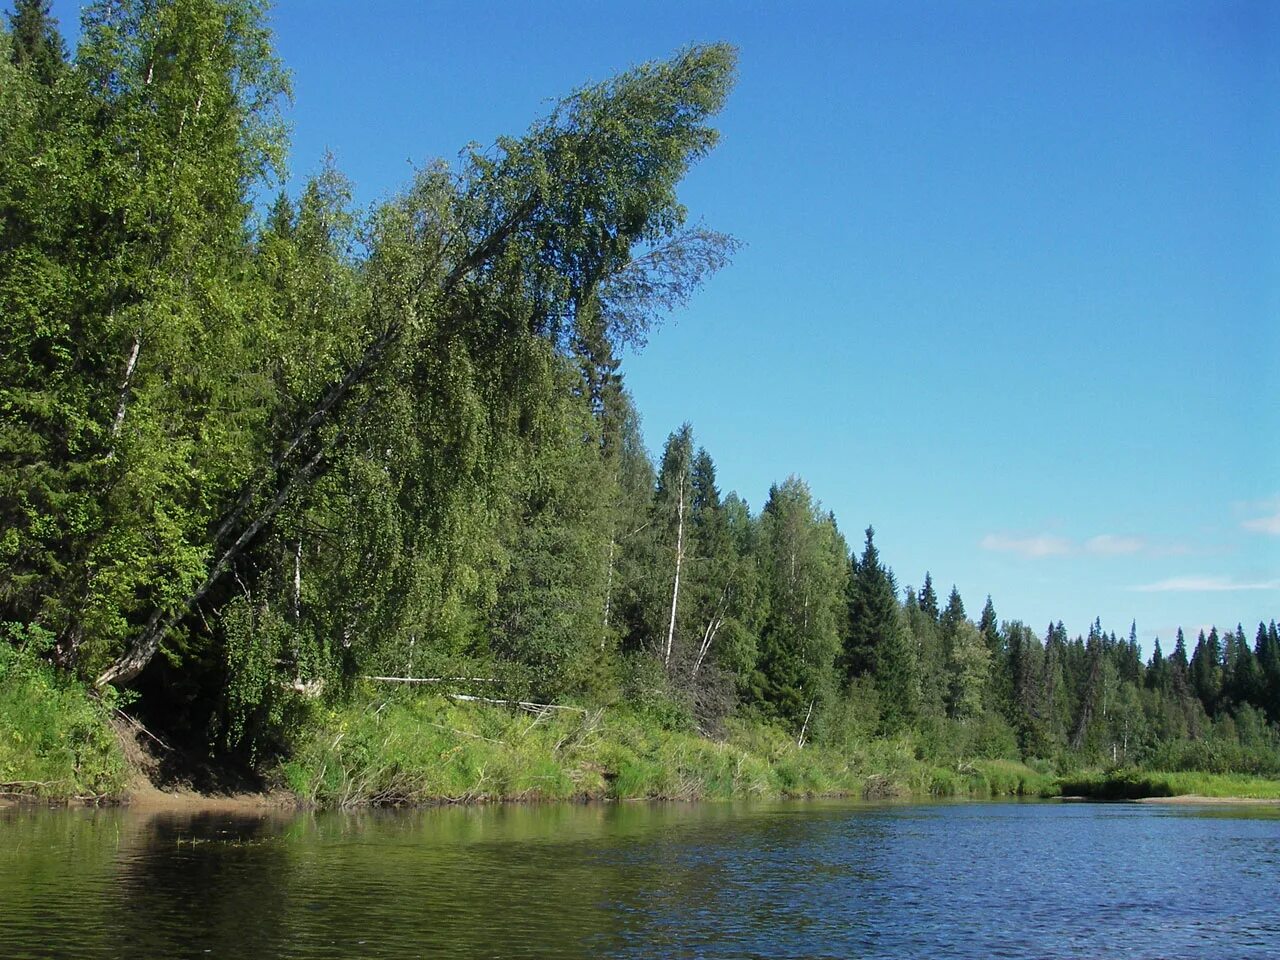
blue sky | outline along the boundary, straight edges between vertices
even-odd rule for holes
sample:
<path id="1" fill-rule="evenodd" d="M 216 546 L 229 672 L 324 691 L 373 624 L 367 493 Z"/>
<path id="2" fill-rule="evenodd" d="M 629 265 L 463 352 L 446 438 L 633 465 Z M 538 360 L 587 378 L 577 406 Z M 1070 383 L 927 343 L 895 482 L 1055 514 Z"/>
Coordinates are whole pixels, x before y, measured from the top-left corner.
<path id="1" fill-rule="evenodd" d="M 1143 641 L 1209 625 L 1280 617 L 1280 5 L 1269 3 L 510 3 L 285 0 L 273 13 L 279 51 L 295 77 L 293 182 L 316 170 L 326 148 L 371 203 L 406 183 L 414 166 L 521 129 L 572 88 L 695 42 L 727 40 L 740 48 L 740 82 L 721 120 L 722 144 L 689 178 L 681 195 L 694 215 L 746 244 L 734 262 L 624 363 L 653 450 L 686 418 L 717 463 L 723 488 L 737 490 L 758 510 L 772 482 L 801 474 L 857 545 L 868 522 L 901 583 L 919 584 L 927 568 L 943 593 L 955 582 L 974 617 L 989 592 L 1001 617 L 1024 619 L 1041 632 L 1052 617 L 1081 633 L 1095 617 L 1122 634 L 1135 617 Z M 78 4 L 57 0 L 54 11 L 70 27 Z"/>

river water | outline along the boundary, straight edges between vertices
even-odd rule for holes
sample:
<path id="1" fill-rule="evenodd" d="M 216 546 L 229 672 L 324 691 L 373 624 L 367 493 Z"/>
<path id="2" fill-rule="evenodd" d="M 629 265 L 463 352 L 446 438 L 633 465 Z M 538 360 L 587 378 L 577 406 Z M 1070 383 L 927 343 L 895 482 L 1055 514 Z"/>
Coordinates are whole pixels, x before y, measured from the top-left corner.
<path id="1" fill-rule="evenodd" d="M 792 957 L 796 958 L 913 957 L 1280 957 L 1280 811 L 1275 808 L 1031 803 L 872 804 L 822 801 L 743 805 L 613 804 L 474 807 L 361 814 L 178 815 L 105 810 L 0 809 L 0 958 L 29 958 Z"/>

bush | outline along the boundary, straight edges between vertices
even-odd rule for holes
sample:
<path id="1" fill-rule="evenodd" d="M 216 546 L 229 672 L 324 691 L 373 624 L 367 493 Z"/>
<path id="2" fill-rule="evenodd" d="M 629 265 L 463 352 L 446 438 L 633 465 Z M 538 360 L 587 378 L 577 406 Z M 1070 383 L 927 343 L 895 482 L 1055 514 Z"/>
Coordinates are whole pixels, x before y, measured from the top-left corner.
<path id="1" fill-rule="evenodd" d="M 1144 760 L 1143 766 L 1148 769 L 1174 772 L 1198 772 L 1218 774 L 1238 773 L 1266 777 L 1280 777 L 1280 753 L 1263 745 L 1246 746 L 1230 740 L 1187 740 L 1167 741 L 1156 746 Z"/>

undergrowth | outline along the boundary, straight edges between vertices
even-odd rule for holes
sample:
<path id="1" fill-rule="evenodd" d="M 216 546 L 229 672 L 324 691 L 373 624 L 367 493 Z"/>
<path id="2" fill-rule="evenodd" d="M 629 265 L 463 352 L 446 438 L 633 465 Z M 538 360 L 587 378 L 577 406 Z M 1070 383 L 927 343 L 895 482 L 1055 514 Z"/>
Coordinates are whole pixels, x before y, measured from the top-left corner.
<path id="1" fill-rule="evenodd" d="M 1194 771 L 1184 772 L 1157 772 L 1124 769 L 1111 771 L 1091 771 L 1063 779 L 1061 787 L 1063 795 L 1105 800 L 1121 800 L 1183 796 L 1280 800 L 1280 780 L 1268 779 L 1246 774 L 1217 774 Z"/>
<path id="2" fill-rule="evenodd" d="M 125 765 L 119 744 L 109 721 L 111 705 L 90 696 L 85 686 L 61 675 L 36 655 L 37 643 L 29 642 L 20 647 L 0 640 L 0 795 L 52 799 L 100 799 L 120 796 L 125 784 Z"/>
<path id="3" fill-rule="evenodd" d="M 283 781 L 304 803 L 321 806 L 512 800 L 623 799 L 692 800 L 790 796 L 841 795 L 880 799 L 914 796 L 955 796 L 1052 795 L 1054 779 L 1015 761 L 983 759 L 941 768 L 918 759 L 910 739 L 870 740 L 837 748 L 808 744 L 800 748 L 791 736 L 767 724 L 739 719 L 728 723 L 722 740 L 709 740 L 692 730 L 672 729 L 664 719 L 625 704 L 604 709 L 573 708 L 530 712 L 474 702 L 456 702 L 439 696 L 395 693 L 384 696 L 370 694 L 350 705 L 329 708 L 281 766 Z"/>

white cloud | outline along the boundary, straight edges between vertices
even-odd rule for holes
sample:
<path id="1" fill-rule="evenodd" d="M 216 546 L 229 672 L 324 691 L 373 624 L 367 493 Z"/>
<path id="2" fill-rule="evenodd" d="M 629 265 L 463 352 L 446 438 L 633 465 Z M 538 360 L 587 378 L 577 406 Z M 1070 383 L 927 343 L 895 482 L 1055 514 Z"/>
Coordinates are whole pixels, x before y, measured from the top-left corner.
<path id="1" fill-rule="evenodd" d="M 1002 534 L 988 534 L 981 540 L 979 545 L 984 550 L 1013 553 L 1030 558 L 1035 558 L 1066 554 L 1071 552 L 1072 544 L 1066 539 L 1049 535 L 1039 535 L 1027 537 L 1015 537 Z"/>
<path id="2" fill-rule="evenodd" d="M 1241 525 L 1245 530 L 1273 535 L 1280 535 L 1280 512 L 1272 515 L 1259 517 L 1243 521 Z"/>
<path id="3" fill-rule="evenodd" d="M 1125 555 L 1138 553 L 1147 548 L 1147 542 L 1142 537 L 1122 536 L 1107 534 L 1101 534 L 1086 541 L 1085 546 L 1086 551 L 1093 554 L 1110 555 Z"/>
<path id="4" fill-rule="evenodd" d="M 1238 581 L 1226 576 L 1204 576 L 1190 575 L 1170 578 L 1154 583 L 1130 587 L 1130 591 L 1143 592 L 1195 592 L 1262 591 L 1280 590 L 1280 578 L 1264 581 Z"/>

